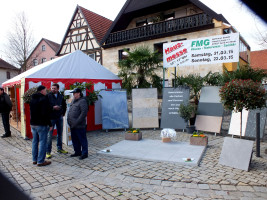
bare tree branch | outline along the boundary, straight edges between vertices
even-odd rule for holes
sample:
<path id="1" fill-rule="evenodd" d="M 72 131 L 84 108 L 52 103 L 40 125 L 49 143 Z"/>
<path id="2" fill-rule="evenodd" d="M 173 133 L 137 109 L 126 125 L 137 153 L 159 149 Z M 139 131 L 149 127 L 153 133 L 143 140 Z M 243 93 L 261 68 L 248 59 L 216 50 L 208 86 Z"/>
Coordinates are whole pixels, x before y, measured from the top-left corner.
<path id="1" fill-rule="evenodd" d="M 22 12 L 17 15 L 14 22 L 14 26 L 12 30 L 8 33 L 7 40 L 6 48 L 4 52 L 6 56 L 12 64 L 16 66 L 21 68 L 21 72 L 26 71 L 27 67 L 27 59 L 34 47 L 35 42 L 32 33 L 29 22 L 24 12 Z"/>

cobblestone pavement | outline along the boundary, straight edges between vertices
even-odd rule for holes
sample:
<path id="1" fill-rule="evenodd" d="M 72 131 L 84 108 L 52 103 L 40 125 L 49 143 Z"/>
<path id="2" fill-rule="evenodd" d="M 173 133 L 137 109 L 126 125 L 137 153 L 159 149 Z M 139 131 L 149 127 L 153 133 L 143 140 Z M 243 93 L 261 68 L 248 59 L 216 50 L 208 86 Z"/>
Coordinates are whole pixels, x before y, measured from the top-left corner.
<path id="1" fill-rule="evenodd" d="M 68 156 L 56 153 L 56 138 L 53 139 L 52 163 L 50 166 L 40 167 L 32 165 L 31 156 L 31 140 L 24 140 L 16 130 L 12 128 L 12 137 L 4 139 L 0 138 L 0 170 L 25 192 L 30 195 L 33 199 L 92 199 L 96 200 L 105 199 L 197 199 L 263 199 L 267 199 L 267 155 L 264 150 L 267 149 L 267 138 L 261 142 L 261 157 L 257 157 L 253 154 L 251 166 L 249 172 L 240 170 L 218 164 L 224 136 L 220 135 L 208 134 L 209 140 L 209 144 L 204 156 L 199 166 L 186 166 L 175 163 L 138 160 L 116 157 L 107 155 L 97 154 L 98 151 L 116 143 L 124 139 L 124 131 L 95 131 L 87 133 L 89 145 L 89 158 L 81 161 L 77 158 L 70 158 L 69 156 L 73 151 L 72 146 L 63 146 L 69 152 Z M 155 139 L 160 140 L 160 130 L 142 130 L 143 134 L 143 138 Z M 176 141 L 189 141 L 190 134 L 179 132 Z M 2 125 L 0 129 L 3 133 Z"/>

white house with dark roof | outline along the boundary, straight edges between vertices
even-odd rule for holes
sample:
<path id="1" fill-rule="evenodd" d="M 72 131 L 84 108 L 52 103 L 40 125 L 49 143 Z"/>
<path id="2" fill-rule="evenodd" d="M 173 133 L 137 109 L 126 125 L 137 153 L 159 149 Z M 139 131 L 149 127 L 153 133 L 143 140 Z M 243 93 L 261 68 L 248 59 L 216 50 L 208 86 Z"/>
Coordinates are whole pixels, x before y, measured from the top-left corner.
<path id="1" fill-rule="evenodd" d="M 2 83 L 16 76 L 20 73 L 20 69 L 17 68 L 0 58 L 0 85 L 1 87 Z"/>

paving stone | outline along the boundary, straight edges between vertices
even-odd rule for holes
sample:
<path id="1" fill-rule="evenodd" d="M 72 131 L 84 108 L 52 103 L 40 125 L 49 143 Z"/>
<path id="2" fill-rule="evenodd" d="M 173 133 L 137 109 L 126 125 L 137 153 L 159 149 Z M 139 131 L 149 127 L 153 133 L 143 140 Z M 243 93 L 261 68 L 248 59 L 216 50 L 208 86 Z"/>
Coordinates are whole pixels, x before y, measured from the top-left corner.
<path id="1" fill-rule="evenodd" d="M 98 155 L 97 152 L 124 139 L 124 131 L 113 131 L 108 133 L 100 131 L 87 132 L 89 147 L 89 159 L 82 162 L 75 158 L 69 158 L 69 156 L 56 154 L 56 139 L 54 138 L 52 143 L 53 147 L 53 164 L 47 167 L 39 168 L 32 165 L 31 156 L 31 140 L 23 140 L 18 134 L 4 140 L 0 140 L 1 151 L 0 156 L 0 170 L 8 176 L 10 180 L 20 187 L 35 199 L 101 199 L 177 199 L 253 199 L 267 199 L 267 159 L 253 157 L 250 171 L 248 172 L 217 164 L 219 159 L 224 137 L 208 134 L 209 138 L 209 145 L 201 162 L 199 167 L 185 166 L 181 166 L 174 163 L 156 162 L 115 157 L 110 157 L 103 155 Z M 153 139 L 159 139 L 160 130 L 143 130 L 144 138 Z M 189 141 L 190 134 L 179 132 L 176 141 Z M 267 148 L 267 137 L 261 143 L 262 148 Z M 73 152 L 72 146 L 63 146 L 68 152 Z M 2 128 L 0 124 L 0 132 Z"/>

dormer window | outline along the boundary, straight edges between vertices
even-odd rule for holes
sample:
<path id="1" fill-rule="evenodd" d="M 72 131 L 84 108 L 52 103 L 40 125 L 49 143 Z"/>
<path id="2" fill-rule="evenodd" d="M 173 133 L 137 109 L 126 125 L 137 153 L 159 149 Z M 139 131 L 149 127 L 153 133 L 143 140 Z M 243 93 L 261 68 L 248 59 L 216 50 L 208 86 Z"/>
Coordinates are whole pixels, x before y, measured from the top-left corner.
<path id="1" fill-rule="evenodd" d="M 42 45 L 42 51 L 45 51 L 46 50 L 46 46 L 44 45 Z"/>

